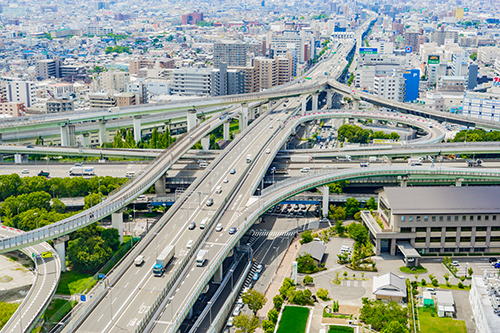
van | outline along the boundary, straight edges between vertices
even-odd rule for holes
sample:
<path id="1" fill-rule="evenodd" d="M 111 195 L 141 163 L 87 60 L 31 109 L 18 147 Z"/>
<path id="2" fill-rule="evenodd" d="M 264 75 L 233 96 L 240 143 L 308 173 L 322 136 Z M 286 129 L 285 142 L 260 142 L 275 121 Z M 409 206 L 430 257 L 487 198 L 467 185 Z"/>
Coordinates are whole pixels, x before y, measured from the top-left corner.
<path id="1" fill-rule="evenodd" d="M 205 220 L 201 220 L 203 221 L 201 222 L 199 227 L 201 228 L 199 229 L 204 229 L 205 228 L 206 220 L 208 219 L 203 219 Z"/>
<path id="2" fill-rule="evenodd" d="M 208 163 L 204 162 L 203 162 L 199 164 L 199 167 L 202 168 L 206 168 L 208 165 Z"/>
<path id="3" fill-rule="evenodd" d="M 193 244 L 193 240 L 189 240 L 186 246 L 189 250 L 191 248 Z"/>
<path id="4" fill-rule="evenodd" d="M 126 177 L 129 178 L 133 178 L 135 176 L 135 172 L 133 171 L 129 171 L 126 173 Z"/>
<path id="5" fill-rule="evenodd" d="M 222 186 L 217 186 L 216 190 L 214 191 L 218 194 L 220 194 L 222 191 Z"/>
<path id="6" fill-rule="evenodd" d="M 301 172 L 304 173 L 308 173 L 310 171 L 310 167 L 305 167 L 301 169 Z"/>

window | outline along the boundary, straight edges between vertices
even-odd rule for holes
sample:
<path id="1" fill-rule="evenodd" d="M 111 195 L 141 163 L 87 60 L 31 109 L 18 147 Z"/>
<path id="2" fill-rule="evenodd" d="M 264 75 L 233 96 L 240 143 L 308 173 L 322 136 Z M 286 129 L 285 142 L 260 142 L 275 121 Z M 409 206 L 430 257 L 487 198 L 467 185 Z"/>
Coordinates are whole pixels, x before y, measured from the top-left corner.
<path id="1" fill-rule="evenodd" d="M 443 220 L 443 216 L 439 216 L 439 222 L 442 222 Z"/>
<path id="2" fill-rule="evenodd" d="M 401 233 L 410 233 L 411 231 L 411 227 L 401 227 L 400 230 Z"/>
<path id="3" fill-rule="evenodd" d="M 474 220 L 474 216 L 470 215 L 472 216 L 469 216 L 469 221 L 473 221 Z"/>
<path id="4" fill-rule="evenodd" d="M 446 232 L 455 232 L 457 231 L 457 227 L 446 227 Z"/>
<path id="5" fill-rule="evenodd" d="M 401 216 L 401 222 L 405 222 L 405 216 Z"/>
<path id="6" fill-rule="evenodd" d="M 462 221 L 466 221 L 466 216 L 462 216 Z"/>
<path id="7" fill-rule="evenodd" d="M 500 236 L 493 236 L 491 237 L 490 238 L 490 242 L 500 242 Z"/>
<path id="8" fill-rule="evenodd" d="M 431 243 L 440 243 L 441 241 L 441 237 L 431 237 L 430 240 Z"/>
<path id="9" fill-rule="evenodd" d="M 409 222 L 413 222 L 413 216 L 409 216 Z"/>
<path id="10" fill-rule="evenodd" d="M 492 218 L 493 221 L 496 221 L 496 215 L 493 215 Z"/>
<path id="11" fill-rule="evenodd" d="M 481 221 L 481 217 L 479 214 L 477 217 L 477 221 Z"/>
<path id="12" fill-rule="evenodd" d="M 421 217 L 420 216 L 416 216 L 416 220 L 417 222 L 421 222 Z"/>
<path id="13" fill-rule="evenodd" d="M 472 227 L 461 227 L 461 231 L 464 232 L 470 232 L 472 229 Z"/>
<path id="14" fill-rule="evenodd" d="M 431 216 L 431 221 L 434 222 L 436 221 L 436 217 L 435 216 Z"/>
<path id="15" fill-rule="evenodd" d="M 416 243 L 424 243 L 426 242 L 426 238 L 424 237 L 416 237 L 415 240 Z"/>
<path id="16" fill-rule="evenodd" d="M 454 221 L 458 221 L 459 217 L 458 216 L 454 216 Z"/>
<path id="17" fill-rule="evenodd" d="M 475 242 L 484 242 L 486 241 L 486 237 L 476 237 L 475 240 Z"/>
<path id="18" fill-rule="evenodd" d="M 431 232 L 441 232 L 442 228 L 440 227 L 431 227 Z"/>
<path id="19" fill-rule="evenodd" d="M 491 227 L 491 231 L 500 231 L 500 227 L 498 226 L 494 226 L 496 227 Z"/>
<path id="20" fill-rule="evenodd" d="M 488 221 L 489 220 L 489 216 L 487 214 L 485 217 L 485 221 Z"/>
<path id="21" fill-rule="evenodd" d="M 487 227 L 476 227 L 476 232 L 483 231 L 483 232 L 487 231 Z"/>
<path id="22" fill-rule="evenodd" d="M 425 232 L 427 231 L 426 229 L 428 228 L 424 227 L 417 227 L 416 230 L 416 232 Z"/>
<path id="23" fill-rule="evenodd" d="M 448 222 L 451 221 L 451 216 L 447 216 L 447 220 Z"/>
<path id="24" fill-rule="evenodd" d="M 456 237 L 445 237 L 445 242 L 456 242 Z"/>
<path id="25" fill-rule="evenodd" d="M 428 216 L 424 216 L 424 222 L 428 222 Z"/>
<path id="26" fill-rule="evenodd" d="M 460 242 L 470 242 L 471 238 L 472 237 L 460 237 Z"/>

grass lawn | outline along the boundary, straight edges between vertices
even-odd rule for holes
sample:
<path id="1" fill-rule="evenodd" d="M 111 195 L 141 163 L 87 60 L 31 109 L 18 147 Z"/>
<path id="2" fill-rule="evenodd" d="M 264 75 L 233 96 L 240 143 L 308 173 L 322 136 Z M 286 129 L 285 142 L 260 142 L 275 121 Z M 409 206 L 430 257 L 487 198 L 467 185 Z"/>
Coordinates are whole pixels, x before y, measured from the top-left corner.
<path id="1" fill-rule="evenodd" d="M 66 304 L 69 303 L 71 306 L 66 313 L 78 302 L 74 301 L 68 301 L 60 299 L 54 299 L 49 305 L 47 309 L 44 314 L 44 318 L 47 320 L 49 319 Z M 55 318 L 55 321 L 59 321 L 62 317 L 60 318 Z"/>
<path id="2" fill-rule="evenodd" d="M 436 312 L 434 317 L 431 310 L 423 310 L 423 308 L 418 308 L 421 332 L 424 333 L 447 333 L 451 332 L 456 333 L 467 333 L 465 321 L 451 319 L 446 317 L 442 318 L 438 317 Z"/>
<path id="3" fill-rule="evenodd" d="M 80 273 L 73 271 L 62 272 L 58 287 L 55 294 L 71 295 L 82 292 L 85 285 L 92 277 L 93 275 Z"/>
<path id="4" fill-rule="evenodd" d="M 427 273 L 427 269 L 421 266 L 413 267 L 409 267 L 403 266 L 398 269 L 401 271 L 401 272 L 409 274 L 416 274 Z M 414 268 L 415 268 L 415 270 L 411 270 Z"/>
<path id="5" fill-rule="evenodd" d="M 17 309 L 19 305 L 20 304 L 8 303 L 7 303 L 0 301 L 0 329 L 2 329 L 7 322 Z"/>
<path id="6" fill-rule="evenodd" d="M 354 333 L 354 328 L 352 327 L 345 326 L 331 325 L 329 328 L 329 329 L 328 333 Z"/>
<path id="7" fill-rule="evenodd" d="M 309 308 L 304 307 L 290 306 L 286 306 L 283 311 L 283 313 L 278 328 L 277 333 L 303 333 L 306 331 L 306 327 L 309 313 Z"/>

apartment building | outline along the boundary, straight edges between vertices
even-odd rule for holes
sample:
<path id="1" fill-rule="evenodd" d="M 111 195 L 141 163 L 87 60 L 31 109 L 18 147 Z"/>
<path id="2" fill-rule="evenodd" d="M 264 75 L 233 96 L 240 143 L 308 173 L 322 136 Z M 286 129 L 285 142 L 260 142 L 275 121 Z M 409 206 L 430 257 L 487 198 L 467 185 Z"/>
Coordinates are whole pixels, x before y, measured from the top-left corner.
<path id="1" fill-rule="evenodd" d="M 103 108 L 108 109 L 112 107 L 116 107 L 117 105 L 117 101 L 113 94 L 107 93 L 93 93 L 89 95 L 90 107 L 92 109 L 99 108 Z"/>
<path id="2" fill-rule="evenodd" d="M 101 89 L 108 91 L 113 90 L 120 92 L 126 92 L 126 86 L 130 81 L 129 73 L 120 71 L 109 71 L 107 72 L 103 72 L 100 77 L 100 83 Z"/>
<path id="3" fill-rule="evenodd" d="M 496 200 L 500 195 L 500 186 L 481 186 L 463 187 L 456 187 L 386 187 L 378 194 L 378 208 L 376 217 L 366 211 L 362 212 L 363 223 L 368 227 L 371 239 L 375 243 L 377 256 L 382 252 L 388 252 L 395 256 L 404 244 L 411 246 L 420 254 L 436 252 L 437 253 L 500 252 L 500 206 Z M 379 220 L 383 228 L 379 224 L 375 218 Z"/>
<path id="4" fill-rule="evenodd" d="M 411 46 L 412 48 L 412 52 L 415 53 L 419 53 L 420 47 L 421 41 L 422 43 L 421 37 L 420 39 L 421 34 L 417 32 L 405 32 L 404 37 L 404 41 L 406 46 Z"/>
<path id="5" fill-rule="evenodd" d="M 240 40 L 222 40 L 214 43 L 213 63 L 215 68 L 219 68 L 221 63 L 225 63 L 228 66 L 247 66 L 247 44 Z"/>
<path id="6" fill-rule="evenodd" d="M 74 104 L 73 100 L 67 99 L 61 99 L 51 98 L 47 100 L 46 105 L 46 112 L 49 113 L 59 113 L 70 112 L 74 111 Z"/>
<path id="7" fill-rule="evenodd" d="M 0 113 L 1 117 L 17 117 L 22 115 L 25 111 L 25 106 L 23 103 L 11 102 L 4 102 L 0 103 Z"/>
<path id="8" fill-rule="evenodd" d="M 193 68 L 186 69 L 177 69 L 173 71 L 171 87 L 171 93 L 175 94 L 188 95 L 192 95 L 209 96 L 211 92 L 211 71 Z"/>
<path id="9" fill-rule="evenodd" d="M 60 77 L 60 64 L 61 66 L 60 60 L 56 59 L 43 59 L 45 60 L 40 60 L 36 61 L 35 65 L 36 71 L 36 76 L 41 79 L 58 78 Z"/>
<path id="10" fill-rule="evenodd" d="M 10 102 L 23 103 L 27 107 L 31 107 L 35 96 L 35 89 L 36 87 L 34 82 L 28 81 L 9 81 L 11 82 L 4 83 L 6 88 L 6 100 Z"/>
<path id="11" fill-rule="evenodd" d="M 500 48 L 496 46 L 487 46 L 483 47 L 478 47 L 477 58 L 478 62 L 487 65 L 493 65 L 495 62 L 495 60 L 500 58 Z"/>
<path id="12" fill-rule="evenodd" d="M 462 106 L 463 108 L 463 115 L 475 118 L 491 120 L 496 122 L 500 121 L 500 94 L 491 92 L 483 93 L 471 92 L 469 91 L 464 94 Z"/>
<path id="13" fill-rule="evenodd" d="M 137 93 L 127 92 L 126 92 L 119 94 L 115 95 L 116 102 L 118 107 L 134 105 L 136 105 L 140 104 L 140 95 Z"/>
<path id="14" fill-rule="evenodd" d="M 455 31 L 435 31 L 431 33 L 431 36 L 430 41 L 435 43 L 439 46 L 445 45 L 447 41 L 454 43 L 458 43 L 459 32 Z"/>
<path id="15" fill-rule="evenodd" d="M 245 77 L 246 73 L 243 69 L 228 69 L 226 63 L 221 63 L 219 69 L 215 69 L 210 73 L 212 73 L 211 82 L 211 96 L 220 96 L 238 94 L 243 94 L 246 90 L 245 85 L 246 81 Z"/>
<path id="16" fill-rule="evenodd" d="M 314 50 L 314 38 L 313 31 L 299 30 L 297 31 L 284 31 L 271 35 L 270 51 L 271 51 L 270 57 L 273 57 L 285 55 L 290 52 L 295 55 L 296 53 L 297 63 L 304 63 L 315 57 Z"/>
<path id="17" fill-rule="evenodd" d="M 402 69 L 402 59 L 394 57 L 375 55 L 359 55 L 358 60 L 359 64 L 355 74 L 355 87 L 368 90 L 373 90 L 374 80 L 375 76 L 391 75 L 393 71 Z"/>

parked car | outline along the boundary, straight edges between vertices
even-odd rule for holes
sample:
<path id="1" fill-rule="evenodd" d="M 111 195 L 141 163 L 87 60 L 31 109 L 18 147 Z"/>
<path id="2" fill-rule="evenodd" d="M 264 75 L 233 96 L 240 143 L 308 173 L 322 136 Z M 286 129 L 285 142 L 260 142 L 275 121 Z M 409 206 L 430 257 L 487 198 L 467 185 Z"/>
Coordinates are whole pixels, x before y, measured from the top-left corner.
<path id="1" fill-rule="evenodd" d="M 500 269 L 500 263 L 495 263 L 494 266 L 494 268 Z"/>
<path id="2" fill-rule="evenodd" d="M 460 266 L 459 262 L 458 261 L 454 261 L 450 264 L 453 266 Z"/>
<path id="3" fill-rule="evenodd" d="M 257 281 L 259 278 L 259 273 L 255 272 L 252 278 L 252 280 Z"/>
<path id="4" fill-rule="evenodd" d="M 261 273 L 263 269 L 263 265 L 261 264 L 259 264 L 256 269 L 256 273 L 260 273 L 259 274 Z"/>

